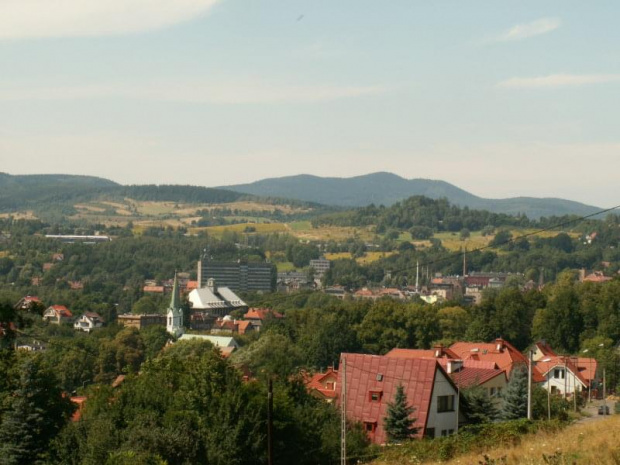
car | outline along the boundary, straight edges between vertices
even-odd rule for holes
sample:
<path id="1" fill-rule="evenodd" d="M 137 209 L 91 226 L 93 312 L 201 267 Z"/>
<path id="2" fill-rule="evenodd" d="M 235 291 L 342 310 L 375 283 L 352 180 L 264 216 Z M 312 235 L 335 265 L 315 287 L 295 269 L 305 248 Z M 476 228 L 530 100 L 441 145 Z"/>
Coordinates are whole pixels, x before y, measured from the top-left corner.
<path id="1" fill-rule="evenodd" d="M 599 406 L 598 410 L 598 414 L 601 415 L 609 415 L 609 406 L 605 405 L 606 406 Z"/>

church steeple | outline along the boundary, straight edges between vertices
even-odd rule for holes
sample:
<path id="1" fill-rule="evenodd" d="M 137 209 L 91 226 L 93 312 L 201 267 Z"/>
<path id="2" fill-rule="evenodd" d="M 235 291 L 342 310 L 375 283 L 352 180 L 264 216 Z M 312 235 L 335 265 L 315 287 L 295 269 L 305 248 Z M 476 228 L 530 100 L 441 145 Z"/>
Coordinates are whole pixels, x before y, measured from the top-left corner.
<path id="1" fill-rule="evenodd" d="M 181 309 L 180 295 L 178 283 L 178 280 L 176 270 L 175 272 L 174 281 L 172 294 L 171 298 L 170 307 L 168 308 L 175 309 Z"/>
<path id="2" fill-rule="evenodd" d="M 183 332 L 183 312 L 181 305 L 180 293 L 178 283 L 178 278 L 175 271 L 175 275 L 171 299 L 167 314 L 167 331 L 174 336 L 180 336 Z"/>

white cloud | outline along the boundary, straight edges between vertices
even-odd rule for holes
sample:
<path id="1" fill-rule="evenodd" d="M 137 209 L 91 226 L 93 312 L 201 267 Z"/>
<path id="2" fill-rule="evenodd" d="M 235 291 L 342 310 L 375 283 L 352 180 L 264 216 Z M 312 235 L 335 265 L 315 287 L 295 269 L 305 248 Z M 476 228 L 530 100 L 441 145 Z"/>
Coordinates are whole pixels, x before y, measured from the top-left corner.
<path id="1" fill-rule="evenodd" d="M 498 40 L 503 41 L 510 41 L 521 40 L 548 33 L 560 27 L 561 23 L 560 19 L 556 18 L 544 18 L 527 23 L 517 24 L 499 36 Z"/>
<path id="2" fill-rule="evenodd" d="M 0 39 L 25 39 L 34 38 L 112 35 L 143 32 L 162 28 L 193 19 L 205 13 L 220 0 L 0 0 Z"/>
<path id="3" fill-rule="evenodd" d="M 620 74 L 587 74 L 583 75 L 561 74 L 526 78 L 516 77 L 508 79 L 498 83 L 496 87 L 505 88 L 530 89 L 543 88 L 552 88 L 573 87 L 594 84 L 600 84 L 616 82 L 620 82 Z"/>
<path id="4" fill-rule="evenodd" d="M 228 80 L 223 82 L 206 82 L 166 81 L 143 84 L 126 84 L 50 87 L 0 87 L 0 101 L 42 101 L 96 99 L 101 98 L 119 98 L 158 101 L 215 104 L 255 104 L 278 103 L 311 103 L 378 94 L 386 90 L 381 86 L 337 86 L 321 85 L 309 86 L 266 84 L 258 80 L 233 82 Z"/>

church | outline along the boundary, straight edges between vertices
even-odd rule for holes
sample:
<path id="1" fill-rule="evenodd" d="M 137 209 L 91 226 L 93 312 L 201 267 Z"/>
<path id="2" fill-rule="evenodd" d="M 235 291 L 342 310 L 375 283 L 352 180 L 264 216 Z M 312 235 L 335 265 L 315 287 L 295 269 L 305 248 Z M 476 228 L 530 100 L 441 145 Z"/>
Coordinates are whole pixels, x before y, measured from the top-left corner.
<path id="1" fill-rule="evenodd" d="M 175 271 L 175 274 L 173 288 L 170 305 L 167 312 L 166 323 L 167 332 L 176 337 L 183 335 L 183 312 L 181 304 L 180 294 L 177 275 Z"/>

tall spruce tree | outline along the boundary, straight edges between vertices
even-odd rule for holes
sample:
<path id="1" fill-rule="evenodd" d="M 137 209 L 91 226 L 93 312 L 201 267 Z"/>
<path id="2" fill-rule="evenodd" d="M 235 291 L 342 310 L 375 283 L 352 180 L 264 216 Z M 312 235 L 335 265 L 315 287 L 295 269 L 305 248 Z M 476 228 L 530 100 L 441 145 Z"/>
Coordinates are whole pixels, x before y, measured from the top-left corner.
<path id="1" fill-rule="evenodd" d="M 403 385 L 399 384 L 397 387 L 393 402 L 388 402 L 387 414 L 384 420 L 384 427 L 388 438 L 388 442 L 392 443 L 396 443 L 410 438 L 417 433 L 419 428 L 413 426 L 416 420 L 411 416 L 416 409 L 412 406 L 408 405 L 406 396 Z"/>
<path id="2" fill-rule="evenodd" d="M 40 463 L 48 447 L 49 442 L 57 433 L 67 420 L 73 410 L 73 406 L 69 400 L 63 396 L 52 375 L 41 368 L 39 360 L 29 355 L 18 367 L 19 377 L 15 388 L 9 397 L 7 409 L 3 412 L 0 424 L 0 465 L 26 465 Z"/>
<path id="3" fill-rule="evenodd" d="M 504 402 L 501 411 L 501 418 L 505 420 L 511 420 L 527 417 L 528 372 L 526 366 L 520 365 L 512 370 L 511 376 L 503 395 Z"/>
<path id="4" fill-rule="evenodd" d="M 480 424 L 494 422 L 498 417 L 499 413 L 494 403 L 492 398 L 488 396 L 484 389 L 478 386 L 473 387 L 461 390 L 461 395 L 463 402 L 463 410 L 470 424 Z"/>

